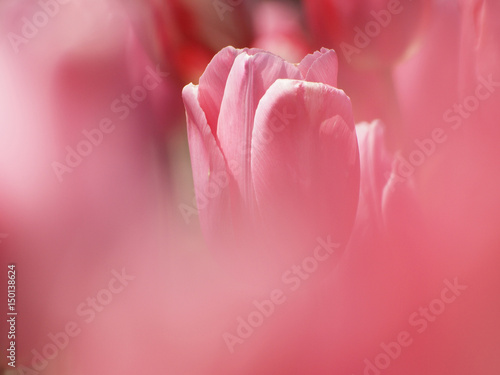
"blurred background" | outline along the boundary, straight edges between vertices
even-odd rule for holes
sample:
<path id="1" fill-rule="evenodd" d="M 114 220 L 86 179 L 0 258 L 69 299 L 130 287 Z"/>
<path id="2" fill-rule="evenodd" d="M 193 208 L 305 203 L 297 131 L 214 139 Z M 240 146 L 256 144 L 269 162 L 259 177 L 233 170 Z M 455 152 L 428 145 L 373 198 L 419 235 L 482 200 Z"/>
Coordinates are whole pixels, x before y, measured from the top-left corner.
<path id="1" fill-rule="evenodd" d="M 383 372 L 387 374 L 499 374 L 500 354 L 497 295 L 499 179 L 497 146 L 499 95 L 494 84 L 486 85 L 492 96 L 475 111 L 457 108 L 485 80 L 499 80 L 499 7 L 494 0 L 297 0 L 291 1 L 223 0 L 2 0 L 0 7 L 0 107 L 3 118 L 0 125 L 0 249 L 3 311 L 7 311 L 7 265 L 16 264 L 16 368 L 9 366 L 7 328 L 2 322 L 0 367 L 4 374 L 131 374 L 152 372 L 170 374 L 301 374 L 305 373 L 380 374 L 381 370 L 366 370 L 364 358 L 375 358 L 380 342 L 394 339 L 411 313 L 440 294 L 443 279 L 460 276 L 470 287 L 455 310 Z M 198 220 L 181 91 L 186 84 L 197 81 L 214 55 L 227 45 L 266 49 L 294 63 L 323 46 L 335 50 L 339 60 L 338 86 L 351 98 L 356 123 L 382 120 L 384 153 L 407 160 L 418 141 L 430 136 L 436 127 L 462 126 L 443 147 L 388 198 L 383 246 L 375 237 L 362 238 L 358 253 L 347 260 L 350 268 L 331 277 L 319 295 L 330 302 L 312 314 L 305 306 L 317 306 L 305 295 L 291 305 L 297 316 L 272 332 L 277 341 L 259 335 L 245 354 L 230 355 L 221 336 L 240 314 L 247 314 L 253 295 L 242 286 L 229 283 L 206 248 Z M 362 159 L 371 164 L 378 157 L 369 144 Z M 394 271 L 393 264 L 408 266 Z"/>

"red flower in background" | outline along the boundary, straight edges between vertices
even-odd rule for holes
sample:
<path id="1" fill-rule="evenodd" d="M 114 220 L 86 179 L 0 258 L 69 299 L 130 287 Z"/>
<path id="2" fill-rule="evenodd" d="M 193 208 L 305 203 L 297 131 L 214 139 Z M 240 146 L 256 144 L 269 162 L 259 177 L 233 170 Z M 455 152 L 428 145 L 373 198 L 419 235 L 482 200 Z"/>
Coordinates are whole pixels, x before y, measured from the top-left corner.
<path id="1" fill-rule="evenodd" d="M 131 16 L 141 31 L 143 39 L 148 46 L 154 59 L 164 61 L 167 66 L 176 72 L 183 82 L 188 82 L 197 80 L 210 60 L 219 50 L 228 45 L 233 45 L 237 47 L 244 47 L 250 44 L 252 39 L 250 4 L 242 0 L 238 1 L 212 0 L 191 1 L 181 0 L 149 0 L 142 2 L 135 2 L 129 5 Z"/>

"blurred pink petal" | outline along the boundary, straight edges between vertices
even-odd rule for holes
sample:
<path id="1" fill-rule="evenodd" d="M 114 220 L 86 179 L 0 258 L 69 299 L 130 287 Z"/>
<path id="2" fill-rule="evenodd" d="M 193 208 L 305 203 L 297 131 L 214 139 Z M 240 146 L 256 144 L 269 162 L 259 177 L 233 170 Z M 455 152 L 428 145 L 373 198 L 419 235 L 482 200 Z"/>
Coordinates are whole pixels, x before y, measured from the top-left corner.
<path id="1" fill-rule="evenodd" d="M 361 171 L 360 186 L 360 201 L 356 218 L 356 223 L 355 228 L 360 231 L 356 236 L 352 237 L 354 241 L 361 239 L 372 238 L 372 236 L 385 236 L 384 223 L 382 212 L 384 191 L 386 188 L 390 175 L 392 160 L 392 156 L 387 149 L 385 137 L 385 127 L 383 123 L 377 120 L 370 124 L 366 123 L 356 124 L 356 131 L 360 153 L 360 167 Z"/>
<path id="2" fill-rule="evenodd" d="M 410 1 L 360 0 L 347 2 L 340 0 L 306 0 L 305 5 L 311 28 L 320 43 L 335 49 L 348 64 L 370 69 L 390 66 L 399 60 L 409 51 L 421 32 L 423 23 L 428 12 L 429 0 Z"/>
<path id="3" fill-rule="evenodd" d="M 429 136 L 433 128 L 443 125 L 443 115 L 453 104 L 458 98 L 458 76 L 460 61 L 459 57 L 460 45 L 460 14 L 456 2 L 434 1 L 428 27 L 422 39 L 420 47 L 412 57 L 397 67 L 394 72 L 394 81 L 402 116 L 402 131 L 404 155 L 406 155 L 416 148 L 415 139 L 421 139 Z"/>
<path id="4" fill-rule="evenodd" d="M 8 262 L 18 263 L 20 271 L 18 308 L 23 321 L 18 330 L 18 364 L 33 367 L 34 349 L 42 353 L 51 343 L 48 334 L 60 332 L 71 320 L 82 324 L 81 336 L 54 357 L 44 353 L 51 370 L 57 372 L 85 357 L 92 345 L 82 348 L 75 344 L 80 339 L 94 342 L 99 333 L 93 330 L 97 325 L 87 327 L 75 309 L 108 284 L 111 270 L 124 268 L 139 278 L 145 294 L 130 291 L 134 297 L 147 296 L 150 300 L 158 280 L 146 271 L 158 260 L 160 242 L 165 245 L 163 234 L 158 231 L 158 221 L 166 218 L 158 209 L 158 201 L 168 193 L 164 175 L 165 165 L 154 152 L 156 129 L 164 123 L 164 112 L 155 112 L 153 103 L 156 97 L 164 98 L 173 88 L 166 72 L 149 58 L 133 36 L 131 25 L 119 4 L 112 1 L 74 1 L 59 5 L 59 13 L 27 43 L 20 45 L 18 53 L 9 45 L 2 45 L 0 74 L 6 90 L 0 97 L 0 107 L 6 120 L 1 128 L 0 168 L 3 178 L 0 184 L 0 202 L 11 241 L 1 255 L 2 267 Z M 16 15 L 7 23 L 2 23 L 2 32 L 20 32 L 23 18 L 42 14 L 39 2 L 18 1 L 0 16 Z M 116 295 L 116 303 L 103 313 L 129 314 L 135 309 L 121 305 Z M 114 358 L 116 347 L 108 346 L 100 349 Z M 140 363 L 132 358 L 128 372 L 136 372 Z M 148 326 L 159 325 L 161 321 L 150 319 Z M 80 373 L 81 369 L 71 367 L 65 372 Z M 122 102 L 124 94 L 132 104 L 128 106 Z M 117 332 L 110 328 L 108 337 L 113 338 Z M 119 104 L 123 108 L 117 112 L 112 110 Z M 151 368 L 156 368 L 158 363 L 150 363 Z"/>

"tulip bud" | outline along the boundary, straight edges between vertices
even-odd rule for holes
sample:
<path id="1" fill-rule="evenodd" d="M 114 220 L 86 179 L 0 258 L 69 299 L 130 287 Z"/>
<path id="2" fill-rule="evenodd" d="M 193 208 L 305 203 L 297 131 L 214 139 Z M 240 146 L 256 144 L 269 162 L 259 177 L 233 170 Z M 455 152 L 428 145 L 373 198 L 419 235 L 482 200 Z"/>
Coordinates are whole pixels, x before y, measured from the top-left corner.
<path id="1" fill-rule="evenodd" d="M 357 206 L 359 181 L 359 159 L 350 99 L 336 87 L 337 59 L 334 51 L 325 49 L 308 56 L 297 66 L 288 63 L 275 55 L 257 49 L 241 50 L 227 47 L 216 55 L 201 78 L 199 86 L 189 85 L 184 88 L 183 95 L 187 114 L 189 142 L 195 187 L 199 201 L 206 197 L 204 210 L 200 210 L 200 222 L 206 237 L 224 261 L 248 270 L 281 269 L 305 258 L 314 248 L 318 236 L 330 236 L 335 242 L 344 243 L 348 240 Z M 220 185 L 214 177 L 222 172 L 229 174 L 229 184 Z"/>

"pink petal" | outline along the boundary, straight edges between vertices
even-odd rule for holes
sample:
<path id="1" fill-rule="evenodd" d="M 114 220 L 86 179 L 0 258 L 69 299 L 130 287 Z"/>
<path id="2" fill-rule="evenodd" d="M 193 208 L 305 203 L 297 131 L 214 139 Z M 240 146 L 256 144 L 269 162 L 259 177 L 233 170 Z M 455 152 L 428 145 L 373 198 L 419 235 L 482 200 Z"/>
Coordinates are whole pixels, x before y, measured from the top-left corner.
<path id="1" fill-rule="evenodd" d="M 199 103 L 206 116 L 209 125 L 213 134 L 216 135 L 217 124 L 222 100 L 228 76 L 235 59 L 242 51 L 229 46 L 223 49 L 218 53 L 214 57 L 208 65 L 205 71 L 199 81 Z"/>
<path id="2" fill-rule="evenodd" d="M 298 65 L 298 67 L 301 73 L 303 78 L 305 79 L 309 70 L 312 65 L 319 57 L 323 55 L 324 54 L 320 51 L 315 51 L 315 52 L 311 54 L 307 54 Z"/>
<path id="3" fill-rule="evenodd" d="M 198 101 L 199 95 L 198 85 L 189 84 L 184 88 L 182 93 L 186 110 L 188 138 L 193 173 L 194 185 L 196 189 L 196 196 L 198 212 L 201 226 L 205 236 L 209 239 L 218 238 L 224 228 L 219 225 L 221 221 L 225 223 L 226 229 L 230 231 L 227 226 L 231 224 L 230 215 L 230 197 L 226 188 L 229 183 L 229 175 L 224 157 L 213 135 Z"/>
<path id="4" fill-rule="evenodd" d="M 266 91 L 277 78 L 300 78 L 300 73 L 295 66 L 272 54 L 259 52 L 254 55 L 242 54 L 237 57 L 228 78 L 221 107 L 217 130 L 217 136 L 226 159 L 229 162 L 234 162 L 238 167 L 239 174 L 235 179 L 237 183 L 237 193 L 242 196 L 242 203 L 250 209 L 253 205 L 253 195 L 251 191 L 250 164 L 250 153 L 251 141 L 255 112 L 259 102 Z"/>
<path id="5" fill-rule="evenodd" d="M 227 79 L 236 57 L 243 52 L 252 55 L 265 51 L 255 48 L 234 49 L 236 48 L 229 46 L 224 48 L 215 55 L 208 65 L 205 71 L 200 78 L 199 83 L 199 103 L 207 118 L 208 123 L 214 135 L 217 133 L 217 124 Z"/>
<path id="6" fill-rule="evenodd" d="M 382 230 L 382 202 L 383 192 L 391 173 L 392 158 L 388 152 L 385 145 L 385 131 L 384 124 L 377 120 L 372 123 L 363 123 L 356 125 L 356 130 L 358 141 L 360 156 L 360 167 L 361 171 L 360 182 L 360 203 L 358 210 L 356 221 L 356 225 L 360 227 L 360 230 L 366 231 L 368 227 L 378 232 Z"/>
<path id="7" fill-rule="evenodd" d="M 333 87 L 337 87 L 338 60 L 335 51 L 330 49 L 322 48 L 321 51 L 317 51 L 313 54 L 310 54 L 304 57 L 299 66 L 301 73 L 305 80 L 311 82 L 318 82 L 328 84 Z"/>
<path id="8" fill-rule="evenodd" d="M 357 205 L 359 186 L 359 157 L 350 100 L 342 91 L 324 84 L 290 80 L 278 80 L 271 86 L 262 99 L 257 110 L 253 134 L 251 166 L 256 199 L 262 219 L 270 225 L 280 219 L 295 223 L 301 231 L 315 235 L 331 234 L 339 243 L 347 240 L 351 231 Z"/>

